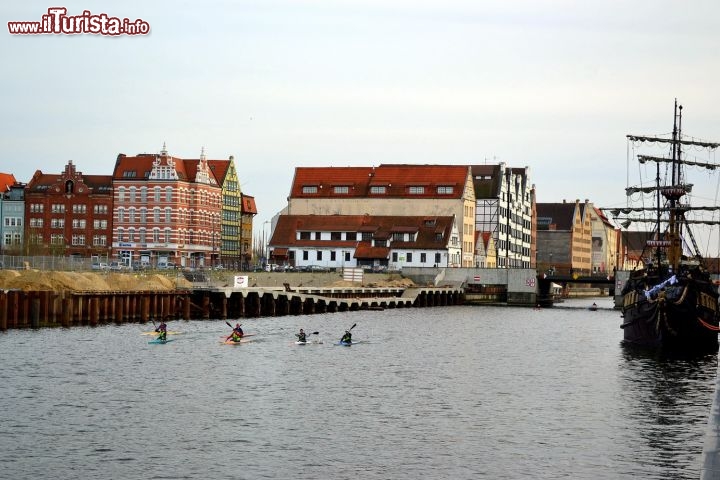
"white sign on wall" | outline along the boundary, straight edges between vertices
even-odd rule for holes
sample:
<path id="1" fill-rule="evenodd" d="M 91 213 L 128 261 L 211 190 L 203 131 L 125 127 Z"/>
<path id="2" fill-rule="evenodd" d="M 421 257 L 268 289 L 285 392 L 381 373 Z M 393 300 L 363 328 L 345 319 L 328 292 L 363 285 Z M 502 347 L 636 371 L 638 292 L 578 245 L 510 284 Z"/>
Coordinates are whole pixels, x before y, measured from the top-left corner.
<path id="1" fill-rule="evenodd" d="M 248 276 L 241 276 L 237 275 L 235 276 L 234 277 L 234 288 L 247 288 L 248 286 Z"/>

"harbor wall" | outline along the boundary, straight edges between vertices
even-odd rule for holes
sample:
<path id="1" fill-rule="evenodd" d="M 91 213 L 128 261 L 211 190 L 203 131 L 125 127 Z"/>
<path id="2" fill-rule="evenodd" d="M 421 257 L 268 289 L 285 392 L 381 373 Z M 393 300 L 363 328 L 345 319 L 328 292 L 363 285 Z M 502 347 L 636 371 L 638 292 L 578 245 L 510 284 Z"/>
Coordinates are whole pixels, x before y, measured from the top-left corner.
<path id="1" fill-rule="evenodd" d="M 387 308 L 414 308 L 459 305 L 464 301 L 463 291 L 457 288 L 441 287 L 385 288 L 321 288 L 293 289 L 287 286 L 283 289 L 271 288 L 215 288 L 209 287 L 187 290 L 137 292 L 70 292 L 7 290 L 0 290 L 0 331 L 17 328 L 66 327 L 77 325 L 95 325 L 107 323 L 144 322 L 177 319 L 219 319 L 328 313 L 361 310 L 383 310 Z"/>

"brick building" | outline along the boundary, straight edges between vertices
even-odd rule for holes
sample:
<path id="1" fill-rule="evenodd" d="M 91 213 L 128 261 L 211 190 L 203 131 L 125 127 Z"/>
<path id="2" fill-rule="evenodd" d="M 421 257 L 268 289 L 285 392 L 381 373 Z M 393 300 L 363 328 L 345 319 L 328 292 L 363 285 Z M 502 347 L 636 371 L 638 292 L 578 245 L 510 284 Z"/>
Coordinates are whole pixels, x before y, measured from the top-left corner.
<path id="1" fill-rule="evenodd" d="M 138 264 L 157 267 L 172 265 L 194 268 L 209 267 L 219 262 L 222 236 L 221 226 L 222 190 L 203 151 L 198 159 L 182 159 L 170 156 L 164 146 L 160 154 L 141 154 L 134 156 L 118 155 L 113 175 L 114 198 L 112 242 L 113 253 L 127 266 Z"/>
<path id="2" fill-rule="evenodd" d="M 107 257 L 109 253 L 110 240 L 112 229 L 112 204 L 113 198 L 112 175 L 85 175 L 77 169 L 70 159 L 61 174 L 45 174 L 38 169 L 25 188 L 25 228 L 28 254 L 59 255 L 68 255 L 82 257 Z"/>

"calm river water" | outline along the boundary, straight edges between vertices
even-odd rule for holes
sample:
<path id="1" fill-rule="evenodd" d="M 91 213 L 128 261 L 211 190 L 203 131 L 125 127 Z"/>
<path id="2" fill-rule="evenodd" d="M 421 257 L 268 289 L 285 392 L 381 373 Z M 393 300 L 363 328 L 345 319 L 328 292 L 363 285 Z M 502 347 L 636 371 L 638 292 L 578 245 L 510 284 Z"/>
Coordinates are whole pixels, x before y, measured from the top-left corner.
<path id="1" fill-rule="evenodd" d="M 393 310 L 245 320 L 242 327 L 255 341 L 237 346 L 220 345 L 220 336 L 230 332 L 223 321 L 170 322 L 169 329 L 186 332 L 167 345 L 149 345 L 140 331 L 149 327 L 135 324 L 0 333 L 0 474 L 3 478 L 202 479 L 226 478 L 389 479 L 699 479 L 705 431 L 712 403 L 717 369 L 716 354 L 694 360 L 662 360 L 623 348 L 619 314 L 604 297 L 596 313 L 585 309 L 593 300 L 573 300 L 558 308 L 539 310 L 499 307 L 458 307 Z M 292 337 L 300 327 L 318 332 L 324 344 L 296 346 Z M 355 322 L 354 339 L 363 342 L 348 348 L 332 344 Z"/>

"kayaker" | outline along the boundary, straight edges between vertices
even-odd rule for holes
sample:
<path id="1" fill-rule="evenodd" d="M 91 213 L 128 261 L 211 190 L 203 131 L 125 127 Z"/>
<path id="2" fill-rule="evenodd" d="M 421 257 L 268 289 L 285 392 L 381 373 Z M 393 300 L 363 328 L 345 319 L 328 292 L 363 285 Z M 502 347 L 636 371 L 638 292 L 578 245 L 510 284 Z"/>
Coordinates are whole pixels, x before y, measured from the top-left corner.
<path id="1" fill-rule="evenodd" d="M 239 323 L 236 323 L 236 325 L 233 329 L 232 333 L 227 337 L 227 340 L 231 340 L 235 342 L 239 342 L 244 335 L 244 333 Z"/>
<path id="2" fill-rule="evenodd" d="M 352 343 L 352 335 L 350 331 L 346 329 L 345 333 L 341 339 L 341 342 L 344 343 Z"/>
<path id="3" fill-rule="evenodd" d="M 161 321 L 160 325 L 154 331 L 158 333 L 158 339 L 162 341 L 166 341 L 167 333 L 167 326 L 165 322 Z"/>
<path id="4" fill-rule="evenodd" d="M 299 342 L 306 342 L 306 335 L 303 329 L 300 329 L 299 334 L 296 334 L 297 337 Z"/>

